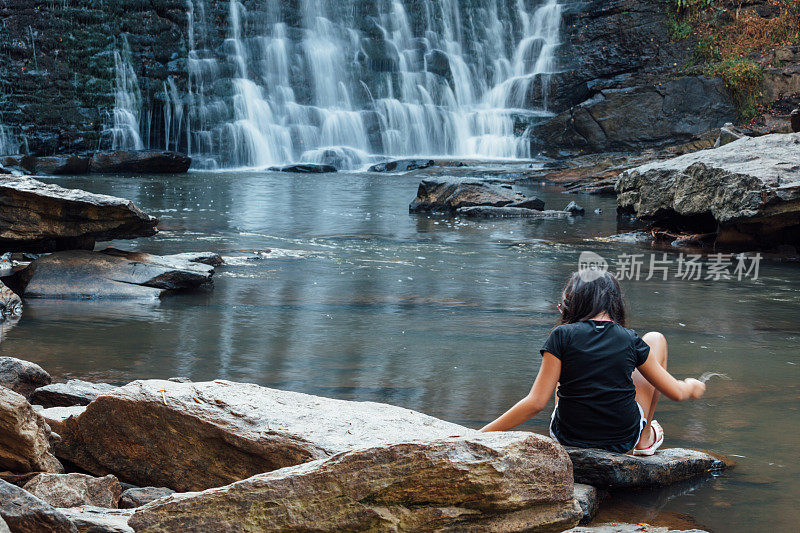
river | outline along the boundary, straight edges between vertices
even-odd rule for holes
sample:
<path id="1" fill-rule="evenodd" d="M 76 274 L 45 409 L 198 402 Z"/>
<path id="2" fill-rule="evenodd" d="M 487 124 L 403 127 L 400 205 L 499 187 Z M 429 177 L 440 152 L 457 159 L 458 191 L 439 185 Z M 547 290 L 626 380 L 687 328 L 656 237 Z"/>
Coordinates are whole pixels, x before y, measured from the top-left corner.
<path id="1" fill-rule="evenodd" d="M 340 398 L 389 402 L 473 427 L 483 425 L 527 392 L 540 364 L 539 348 L 556 319 L 556 304 L 564 281 L 577 266 L 580 251 L 595 251 L 612 262 L 621 253 L 652 253 L 646 245 L 599 242 L 591 238 L 618 232 L 613 198 L 568 196 L 551 187 L 527 188 L 558 210 L 575 198 L 588 210 L 586 216 L 572 219 L 467 221 L 408 214 L 420 177 L 362 173 L 303 175 L 239 171 L 167 177 L 94 176 L 47 179 L 62 185 L 125 197 L 161 220 L 157 237 L 113 245 L 156 253 L 214 250 L 229 258 L 229 265 L 218 268 L 213 290 L 168 297 L 159 302 L 27 301 L 22 320 L 6 331 L 0 352 L 37 362 L 59 378 L 73 377 L 122 383 L 137 378 L 185 376 L 195 380 L 222 378 Z M 700 280 L 625 280 L 631 326 L 639 331 L 662 330 L 670 344 L 669 369 L 678 377 L 697 376 L 709 370 L 724 373 L 731 379 L 712 378 L 703 400 L 680 404 L 663 399 L 656 413 L 666 432 L 667 446 L 697 447 L 733 456 L 739 465 L 723 475 L 664 490 L 616 494 L 605 516 L 655 524 L 695 524 L 713 531 L 795 531 L 800 520 L 797 451 L 800 447 L 800 357 L 798 353 L 800 306 L 800 269 L 796 263 L 761 262 L 758 279 Z M 547 416 L 543 413 L 525 428 L 545 432 Z"/>

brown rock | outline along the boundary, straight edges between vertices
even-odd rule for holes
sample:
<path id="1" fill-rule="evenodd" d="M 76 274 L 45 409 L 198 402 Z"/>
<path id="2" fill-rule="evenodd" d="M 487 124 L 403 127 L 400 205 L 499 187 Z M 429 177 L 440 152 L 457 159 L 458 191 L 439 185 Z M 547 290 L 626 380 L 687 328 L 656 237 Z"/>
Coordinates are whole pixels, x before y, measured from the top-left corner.
<path id="1" fill-rule="evenodd" d="M 24 397 L 4 387 L 0 387 L 0 469 L 23 473 L 34 471 L 59 473 L 63 471 L 61 464 L 50 452 L 50 446 L 49 442 L 50 430 L 40 415 L 38 415 Z"/>
<path id="2" fill-rule="evenodd" d="M 156 234 L 157 219 L 142 212 L 129 200 L 46 184 L 30 178 L 13 176 L 0 176 L 0 246 L 7 251 L 37 251 L 46 252 L 64 249 L 93 248 L 95 242 L 116 239 L 129 239 Z"/>
<path id="3" fill-rule="evenodd" d="M 100 478 L 78 473 L 60 474 L 42 473 L 30 480 L 23 488 L 54 507 L 75 507 L 83 505 L 92 505 L 107 508 L 117 508 L 122 490 L 117 478 L 111 474 Z"/>
<path id="4" fill-rule="evenodd" d="M 200 490 L 241 480 L 256 474 L 306 462 L 356 448 L 412 439 L 430 439 L 477 433 L 472 430 L 406 409 L 372 402 L 350 402 L 232 382 L 177 383 L 162 380 L 132 382 L 98 398 L 78 418 L 66 420 L 56 453 L 94 475 L 114 474 L 123 481 L 141 486 L 162 486 L 181 491 Z"/>
<path id="5" fill-rule="evenodd" d="M 391 444 L 359 449 L 309 463 L 254 476 L 238 483 L 200 493 L 176 494 L 138 509 L 128 523 L 138 532 L 175 531 L 208 533 L 245 530 L 258 531 L 560 531 L 577 523 L 582 513 L 573 498 L 570 462 L 562 448 L 549 439 L 532 433 L 506 432 L 431 441 Z"/>
<path id="6" fill-rule="evenodd" d="M 61 513 L 50 505 L 19 487 L 0 480 L 0 516 L 6 523 L 13 533 L 77 533 L 76 527 Z"/>
<path id="7" fill-rule="evenodd" d="M 27 397 L 37 388 L 51 383 L 51 376 L 37 364 L 12 357 L 0 357 L 0 386 L 3 386 Z"/>
<path id="8" fill-rule="evenodd" d="M 152 174 L 165 173 L 174 174 L 187 172 L 191 163 L 190 157 L 175 152 L 159 151 L 117 151 L 111 152 L 96 153 L 92 156 L 88 171 L 94 173 L 141 173 Z"/>

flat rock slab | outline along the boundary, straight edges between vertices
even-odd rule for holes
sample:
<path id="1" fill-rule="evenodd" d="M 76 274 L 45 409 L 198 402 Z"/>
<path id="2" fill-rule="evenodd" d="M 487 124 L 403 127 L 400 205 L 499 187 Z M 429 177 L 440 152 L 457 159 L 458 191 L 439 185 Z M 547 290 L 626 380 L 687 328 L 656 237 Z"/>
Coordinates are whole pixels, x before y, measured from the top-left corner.
<path id="1" fill-rule="evenodd" d="M 181 491 L 200 490 L 233 482 L 261 473 L 314 460 L 359 447 L 417 439 L 433 439 L 459 435 L 475 435 L 476 431 L 407 409 L 379 403 L 345 401 L 227 381 L 180 383 L 163 380 L 134 381 L 99 397 L 77 419 L 66 419 L 56 453 L 95 475 L 114 474 L 123 481 L 140 486 L 162 486 Z"/>
<path id="2" fill-rule="evenodd" d="M 0 516 L 6 523 L 13 533 L 77 533 L 77 527 L 63 514 L 50 505 L 21 488 L 4 481 L 0 480 Z"/>
<path id="3" fill-rule="evenodd" d="M 435 160 L 419 159 L 400 159 L 375 164 L 369 167 L 367 171 L 374 172 L 407 172 L 413 170 L 428 168 L 435 165 Z"/>
<path id="4" fill-rule="evenodd" d="M 306 163 L 296 164 L 279 167 L 270 167 L 269 170 L 278 172 L 299 173 L 307 174 L 308 173 L 333 173 L 337 172 L 337 167 L 330 165 Z"/>
<path id="5" fill-rule="evenodd" d="M 107 299 L 158 298 L 167 290 L 195 289 L 211 282 L 214 271 L 212 266 L 182 260 L 177 262 L 157 256 L 148 256 L 148 261 L 144 262 L 109 253 L 75 250 L 54 253 L 35 260 L 24 270 L 16 274 L 17 283 L 25 289 L 23 293 L 26 298 L 70 299 Z"/>
<path id="6" fill-rule="evenodd" d="M 676 448 L 661 449 L 652 457 L 636 457 L 631 455 L 608 452 L 601 450 L 566 447 L 573 464 L 575 482 L 610 489 L 666 486 L 684 480 L 704 476 L 714 472 L 718 472 L 734 464 L 726 458 L 695 450 Z"/>
<path id="7" fill-rule="evenodd" d="M 58 511 L 65 515 L 77 528 L 78 533 L 133 533 L 134 530 L 127 524 L 133 512 L 129 510 L 113 509 L 109 509 L 93 506 L 81 506 L 73 508 L 59 508 Z"/>
<path id="8" fill-rule="evenodd" d="M 583 526 L 575 527 L 563 533 L 709 533 L 706 531 L 697 529 L 687 530 L 673 530 L 667 527 L 660 527 L 643 524 L 611 523 L 592 526 Z"/>
<path id="9" fill-rule="evenodd" d="M 30 399 L 33 404 L 40 405 L 46 408 L 58 407 L 85 406 L 102 394 L 109 392 L 118 387 L 104 383 L 94 383 L 76 379 L 72 379 L 64 383 L 55 383 L 37 388 L 32 394 Z"/>
<path id="10" fill-rule="evenodd" d="M 471 218 L 564 218 L 573 216 L 573 213 L 567 211 L 547 210 L 538 210 L 526 208 L 506 206 L 508 207 L 468 207 L 460 208 L 455 212 L 460 216 Z"/>
<path id="11" fill-rule="evenodd" d="M 167 151 L 115 151 L 94 153 L 89 164 L 89 171 L 93 173 L 133 173 L 156 174 L 176 174 L 188 172 L 191 162 L 191 158 L 183 154 Z"/>
<path id="12" fill-rule="evenodd" d="M 50 430 L 42 418 L 27 401 L 24 396 L 18 394 L 7 388 L 0 386 L 0 470 L 8 470 L 12 472 L 24 473 L 33 471 L 58 473 L 63 472 L 63 467 L 59 462 L 50 452 Z"/>
<path id="13" fill-rule="evenodd" d="M 100 477 L 95 477 L 80 473 L 56 474 L 43 473 L 38 475 L 25 484 L 23 488 L 54 507 L 75 507 L 83 505 L 90 505 L 107 508 L 117 508 L 122 490 L 117 478 L 112 475 Z"/>
<path id="14" fill-rule="evenodd" d="M 227 486 L 198 493 L 176 494 L 137 509 L 129 523 L 135 531 L 147 533 L 173 531 L 210 533 L 241 530 L 242 523 L 251 531 L 560 531 L 577 523 L 582 513 L 574 500 L 569 460 L 562 448 L 543 436 L 520 432 L 506 432 L 421 442 L 398 443 L 358 449 L 324 459 L 255 476 Z"/>
<path id="15" fill-rule="evenodd" d="M 432 178 L 423 180 L 419 185 L 416 197 L 409 206 L 409 211 L 413 213 L 422 212 L 453 214 L 459 209 L 478 206 L 487 207 L 502 207 L 521 202 L 534 200 L 505 188 L 490 184 L 478 179 L 450 178 Z M 544 207 L 544 203 L 539 200 L 537 205 Z"/>
<path id="16" fill-rule="evenodd" d="M 148 503 L 175 493 L 175 491 L 164 487 L 135 487 L 125 490 L 122 494 L 119 503 L 119 508 L 133 508 L 140 507 Z"/>
<path id="17" fill-rule="evenodd" d="M 48 385 L 52 380 L 50 375 L 37 364 L 17 358 L 15 357 L 0 357 L 0 385 L 25 396 L 29 397 L 36 388 Z"/>
<path id="18" fill-rule="evenodd" d="M 54 433 L 60 434 L 63 430 L 64 424 L 67 419 L 71 417 L 76 417 L 83 413 L 87 407 L 80 405 L 65 407 L 58 407 L 44 408 L 34 405 L 33 407 L 49 426 Z"/>
<path id="19" fill-rule="evenodd" d="M 0 247 L 6 251 L 34 251 L 47 252 L 66 249 L 92 249 L 96 241 L 104 241 L 116 239 L 130 239 L 155 235 L 158 219 L 144 213 L 130 201 L 125 199 L 47 184 L 30 178 L 0 175 Z"/>

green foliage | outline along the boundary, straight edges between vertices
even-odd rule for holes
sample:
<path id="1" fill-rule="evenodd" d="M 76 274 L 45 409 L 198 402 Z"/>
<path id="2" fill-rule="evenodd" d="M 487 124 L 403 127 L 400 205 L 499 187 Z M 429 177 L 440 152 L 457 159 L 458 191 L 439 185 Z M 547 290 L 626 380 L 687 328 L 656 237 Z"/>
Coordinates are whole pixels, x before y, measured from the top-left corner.
<path id="1" fill-rule="evenodd" d="M 737 58 L 728 58 L 722 61 L 707 65 L 705 69 L 706 74 L 720 77 L 730 92 L 737 105 L 739 112 L 743 119 L 748 120 L 756 115 L 759 99 L 761 95 L 763 80 L 763 72 L 762 67 L 750 60 Z"/>
<path id="2" fill-rule="evenodd" d="M 670 37 L 673 41 L 678 41 L 686 38 L 692 33 L 693 29 L 692 25 L 687 21 L 682 19 L 680 20 L 674 17 L 670 17 L 668 21 L 668 29 Z"/>

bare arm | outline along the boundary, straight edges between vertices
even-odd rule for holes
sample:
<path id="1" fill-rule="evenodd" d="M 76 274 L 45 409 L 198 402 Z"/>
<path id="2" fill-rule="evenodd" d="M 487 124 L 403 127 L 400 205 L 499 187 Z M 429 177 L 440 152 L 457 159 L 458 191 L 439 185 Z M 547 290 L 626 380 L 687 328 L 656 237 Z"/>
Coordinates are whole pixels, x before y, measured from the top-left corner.
<path id="1" fill-rule="evenodd" d="M 544 352 L 541 366 L 539 372 L 529 393 L 501 416 L 481 429 L 481 431 L 504 431 L 512 429 L 533 417 L 546 407 L 554 392 L 560 376 L 561 366 L 561 361 L 549 352 Z"/>
<path id="2" fill-rule="evenodd" d="M 702 397 L 706 389 L 705 384 L 693 378 L 688 378 L 682 381 L 675 378 L 664 368 L 659 364 L 655 357 L 649 357 L 638 369 L 651 385 L 671 400 L 678 401 L 683 401 L 689 399 L 698 399 Z"/>

